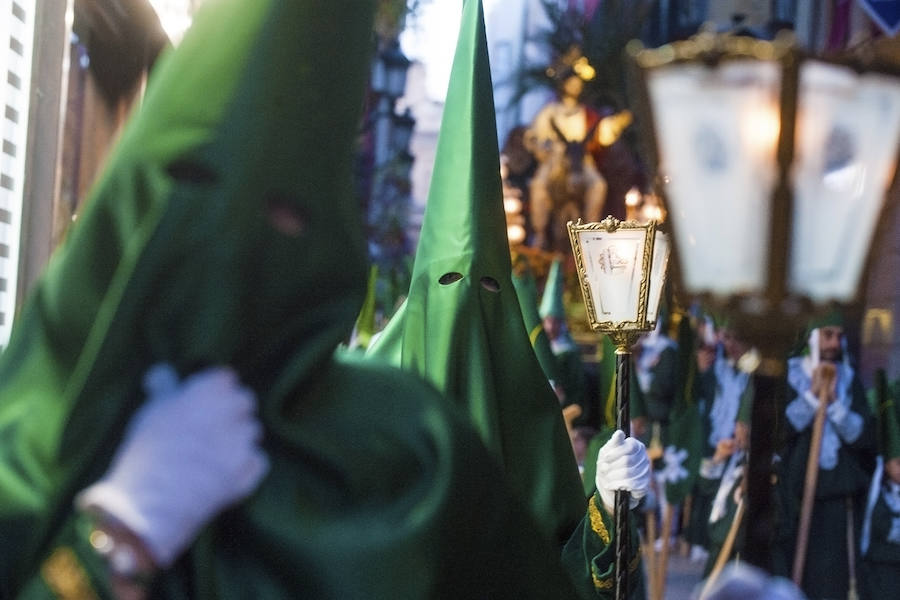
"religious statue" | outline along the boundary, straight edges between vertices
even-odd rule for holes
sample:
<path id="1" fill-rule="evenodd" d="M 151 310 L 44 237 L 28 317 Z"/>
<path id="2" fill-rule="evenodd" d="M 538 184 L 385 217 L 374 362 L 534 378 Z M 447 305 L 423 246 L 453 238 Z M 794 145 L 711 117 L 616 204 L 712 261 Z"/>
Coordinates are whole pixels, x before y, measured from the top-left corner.
<path id="1" fill-rule="evenodd" d="M 539 163 L 530 185 L 530 214 L 533 233 L 531 246 L 546 249 L 560 249 L 569 246 L 565 223 L 580 217 L 587 221 L 601 221 L 607 194 L 607 181 L 598 169 L 595 155 L 601 148 L 612 145 L 632 120 L 630 111 L 623 111 L 601 119 L 599 112 L 582 101 L 585 83 L 595 78 L 596 72 L 577 47 L 573 47 L 557 64 L 546 71 L 557 82 L 558 97 L 540 110 L 526 133 L 525 143 Z"/>

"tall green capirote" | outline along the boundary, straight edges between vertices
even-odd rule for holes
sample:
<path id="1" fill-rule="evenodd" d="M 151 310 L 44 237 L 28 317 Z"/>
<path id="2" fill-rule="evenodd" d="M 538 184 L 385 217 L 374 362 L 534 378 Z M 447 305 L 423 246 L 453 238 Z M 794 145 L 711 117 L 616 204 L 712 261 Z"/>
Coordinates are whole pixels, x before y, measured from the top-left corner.
<path id="1" fill-rule="evenodd" d="M 562 379 L 561 369 L 555 357 L 538 311 L 537 286 L 535 279 L 527 259 L 520 256 L 513 271 L 512 280 L 522 313 L 525 327 L 529 340 L 546 377 L 559 385 Z"/>
<path id="2" fill-rule="evenodd" d="M 101 477 L 142 399 L 141 377 L 155 362 L 170 362 L 184 375 L 204 365 L 231 364 L 256 392 L 271 470 L 254 495 L 216 518 L 175 566 L 160 574 L 148 597 L 205 599 L 260 598 L 443 598 L 560 597 L 571 584 L 558 563 L 558 552 L 530 527 L 528 510 L 509 489 L 467 418 L 419 379 L 373 363 L 333 358 L 335 348 L 350 330 L 362 304 L 366 266 L 362 220 L 352 184 L 353 153 L 371 47 L 374 3 L 355 0 L 219 0 L 205 4 L 181 45 L 158 62 L 139 112 L 127 127 L 83 213 L 24 306 L 0 366 L 0 598 L 53 598 L 66 589 L 72 597 L 111 596 L 104 563 L 88 544 L 89 521 L 73 511 L 73 495 Z"/>
<path id="3" fill-rule="evenodd" d="M 663 466 L 665 477 L 665 492 L 667 501 L 674 505 L 680 504 L 691 492 L 699 473 L 703 443 L 703 431 L 700 412 L 693 391 L 697 368 L 695 356 L 697 343 L 689 320 L 686 315 L 681 317 L 678 326 L 678 372 L 682 375 L 678 380 L 677 394 L 670 415 L 670 422 L 665 432 L 663 442 L 664 449 Z"/>
<path id="4" fill-rule="evenodd" d="M 566 319 L 564 300 L 564 293 L 565 283 L 561 260 L 558 258 L 551 263 L 540 304 L 539 309 L 539 313 L 542 318 L 550 316 L 562 319 Z"/>
<path id="5" fill-rule="evenodd" d="M 582 415 L 575 423 L 589 425 L 597 423 L 600 419 L 596 401 L 587 398 L 586 391 L 587 384 L 585 368 L 581 349 L 574 341 L 569 331 L 564 302 L 564 292 L 565 284 L 561 258 L 556 258 L 551 264 L 547 277 L 543 294 L 538 312 L 544 323 L 548 325 L 548 317 L 553 318 L 550 322 L 554 330 L 555 339 L 550 340 L 550 345 L 559 367 L 560 377 L 558 381 L 565 393 L 565 404 L 578 404 L 582 410 Z"/>
<path id="6" fill-rule="evenodd" d="M 465 1 L 462 21 L 447 95 L 430 188 L 408 298 L 367 353 L 424 377 L 464 409 L 507 475 L 512 487 L 529 505 L 545 533 L 551 539 L 566 538 L 584 512 L 584 501 L 575 460 L 557 399 L 539 365 L 524 328 L 522 314 L 511 279 L 511 263 L 503 207 L 492 85 L 481 1 Z"/>

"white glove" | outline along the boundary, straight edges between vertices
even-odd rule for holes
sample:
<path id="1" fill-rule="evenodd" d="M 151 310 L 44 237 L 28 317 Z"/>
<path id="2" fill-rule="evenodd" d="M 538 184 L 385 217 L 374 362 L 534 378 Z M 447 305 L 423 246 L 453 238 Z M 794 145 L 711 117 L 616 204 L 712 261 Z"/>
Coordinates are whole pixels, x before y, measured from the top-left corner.
<path id="1" fill-rule="evenodd" d="M 148 399 L 133 417 L 107 472 L 102 479 L 81 492 L 76 499 L 76 506 L 83 510 L 99 510 L 118 520 L 142 540 L 158 566 L 166 568 L 190 545 L 201 528 L 223 509 L 250 494 L 268 471 L 268 460 L 260 446 L 262 427 L 256 417 L 256 399 L 251 390 L 241 386 L 235 373 L 228 368 L 214 368 L 199 372 L 179 383 L 176 372 L 168 365 L 156 365 L 145 374 L 144 385 Z"/>
<path id="2" fill-rule="evenodd" d="M 644 444 L 632 437 L 627 438 L 622 430 L 616 430 L 606 444 L 598 451 L 596 477 L 596 485 L 605 506 L 610 513 L 614 510 L 615 490 L 624 490 L 631 493 L 630 508 L 634 508 L 648 492 L 650 484 L 650 463 Z"/>

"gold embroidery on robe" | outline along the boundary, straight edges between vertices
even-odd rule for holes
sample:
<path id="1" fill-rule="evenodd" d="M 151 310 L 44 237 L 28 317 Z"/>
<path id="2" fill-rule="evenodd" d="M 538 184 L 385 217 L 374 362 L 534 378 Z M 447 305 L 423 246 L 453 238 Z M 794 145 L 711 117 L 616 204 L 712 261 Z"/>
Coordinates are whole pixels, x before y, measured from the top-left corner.
<path id="1" fill-rule="evenodd" d="M 592 570 L 592 577 L 595 589 L 605 590 L 612 589 L 614 582 L 614 577 L 601 578 Z M 628 568 L 629 574 L 634 573 L 640 563 L 640 555 L 638 552 L 630 562 Z"/>
<path id="2" fill-rule="evenodd" d="M 97 600 L 97 595 L 91 586 L 87 576 L 73 551 L 67 547 L 58 547 L 50 556 L 41 567 L 41 575 L 53 592 L 60 598 L 64 600 Z"/>
<path id="3" fill-rule="evenodd" d="M 589 515 L 592 529 L 601 539 L 603 543 L 608 545 L 610 543 L 611 539 L 609 532 L 604 522 L 600 511 L 597 507 L 593 498 L 589 503 Z"/>
<path id="4" fill-rule="evenodd" d="M 596 589 L 606 590 L 612 588 L 615 580 L 611 577 L 601 579 L 594 573 L 592 573 L 593 581 L 594 585 Z"/>

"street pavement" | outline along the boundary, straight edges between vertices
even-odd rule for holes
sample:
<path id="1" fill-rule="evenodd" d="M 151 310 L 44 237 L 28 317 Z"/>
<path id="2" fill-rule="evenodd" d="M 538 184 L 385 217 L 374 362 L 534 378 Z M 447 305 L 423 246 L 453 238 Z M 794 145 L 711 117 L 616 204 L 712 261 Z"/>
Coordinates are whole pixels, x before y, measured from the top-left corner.
<path id="1" fill-rule="evenodd" d="M 664 600 L 689 600 L 694 589 L 701 580 L 702 576 L 703 562 L 693 562 L 679 553 L 676 553 L 669 558 Z"/>
<path id="2" fill-rule="evenodd" d="M 690 561 L 688 557 L 683 555 L 677 547 L 673 547 L 668 559 L 668 566 L 663 600 L 690 600 L 692 593 L 701 581 L 704 562 Z M 648 600 L 651 598 L 648 593 Z M 645 569 L 647 564 L 645 559 Z"/>

